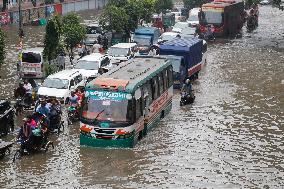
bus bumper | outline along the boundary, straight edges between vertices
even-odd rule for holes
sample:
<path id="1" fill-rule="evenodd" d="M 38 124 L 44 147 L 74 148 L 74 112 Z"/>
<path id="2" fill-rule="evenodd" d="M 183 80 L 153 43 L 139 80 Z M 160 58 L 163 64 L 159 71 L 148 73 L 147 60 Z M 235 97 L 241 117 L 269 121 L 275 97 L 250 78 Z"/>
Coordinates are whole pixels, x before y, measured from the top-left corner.
<path id="1" fill-rule="evenodd" d="M 108 139 L 99 139 L 88 136 L 81 134 L 80 135 L 80 145 L 93 147 L 100 148 L 133 148 L 134 146 L 134 138 L 133 136 L 129 138 L 125 139 L 114 139 L 116 140 Z"/>

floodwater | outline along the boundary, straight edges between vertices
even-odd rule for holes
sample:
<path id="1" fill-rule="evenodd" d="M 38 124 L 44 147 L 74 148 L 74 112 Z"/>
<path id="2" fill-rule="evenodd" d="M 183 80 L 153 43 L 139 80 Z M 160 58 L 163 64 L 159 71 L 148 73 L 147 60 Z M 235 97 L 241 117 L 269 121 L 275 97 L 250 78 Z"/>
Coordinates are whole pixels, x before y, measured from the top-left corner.
<path id="1" fill-rule="evenodd" d="M 238 39 L 220 40 L 209 46 L 207 63 L 204 67 L 199 79 L 194 84 L 196 99 L 193 105 L 180 108 L 179 103 L 179 94 L 174 95 L 172 112 L 133 149 L 96 149 L 79 146 L 79 124 L 65 126 L 64 134 L 50 137 L 55 143 L 55 148 L 47 152 L 24 157 L 19 161 L 13 164 L 12 157 L 16 149 L 12 148 L 12 153 L 0 161 L 0 188 L 167 188 L 284 188 L 284 58 L 284 12 L 272 7 L 261 7 L 259 26 L 253 33 L 247 33 L 244 28 L 243 37 Z M 1 69 L 0 90 L 1 97 L 8 98 L 16 81 L 14 60 L 16 56 L 14 45 L 16 34 L 11 32 L 8 37 L 9 44 L 7 62 Z M 41 38 L 43 29 L 34 27 L 26 30 L 26 40 L 33 46 Z M 15 133 L 3 139 L 9 140 L 15 137 Z"/>

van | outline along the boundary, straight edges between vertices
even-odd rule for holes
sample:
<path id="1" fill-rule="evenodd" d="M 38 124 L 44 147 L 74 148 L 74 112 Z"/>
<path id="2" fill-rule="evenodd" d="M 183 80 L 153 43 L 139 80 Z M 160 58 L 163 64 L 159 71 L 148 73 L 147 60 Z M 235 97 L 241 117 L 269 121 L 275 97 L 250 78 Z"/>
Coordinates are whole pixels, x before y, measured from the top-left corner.
<path id="1" fill-rule="evenodd" d="M 74 70 L 75 70 L 79 71 L 82 75 L 84 80 L 86 80 L 88 77 L 97 75 L 99 71 L 100 68 L 110 69 L 111 66 L 110 61 L 107 55 L 105 55 L 98 53 L 92 53 L 92 54 L 85 56 L 78 60 L 77 64 L 75 65 Z"/>
<path id="2" fill-rule="evenodd" d="M 199 20 L 198 15 L 200 11 L 200 8 L 194 8 L 189 11 L 189 16 L 187 21 L 191 27 L 197 27 L 195 26 L 199 25 Z"/>
<path id="3" fill-rule="evenodd" d="M 23 78 L 44 78 L 43 56 L 43 52 L 44 48 L 40 47 L 36 47 L 38 48 L 31 48 L 24 50 L 23 51 L 21 56 L 20 71 L 20 76 Z"/>
<path id="4" fill-rule="evenodd" d="M 78 88 L 83 87 L 84 87 L 84 81 L 81 73 L 77 70 L 64 70 L 51 75 L 50 75 L 44 80 L 43 84 L 39 87 L 38 92 L 39 97 L 40 99 L 46 97 L 54 98 L 58 99 L 61 103 L 65 102 L 66 104 L 69 100 L 69 96 L 71 95 L 71 91 L 73 91 Z"/>
<path id="5" fill-rule="evenodd" d="M 138 47 L 136 43 L 118 43 L 118 44 L 111 46 L 108 50 L 108 56 L 112 64 L 118 64 L 122 62 L 126 61 L 134 57 L 134 56 L 138 51 Z"/>

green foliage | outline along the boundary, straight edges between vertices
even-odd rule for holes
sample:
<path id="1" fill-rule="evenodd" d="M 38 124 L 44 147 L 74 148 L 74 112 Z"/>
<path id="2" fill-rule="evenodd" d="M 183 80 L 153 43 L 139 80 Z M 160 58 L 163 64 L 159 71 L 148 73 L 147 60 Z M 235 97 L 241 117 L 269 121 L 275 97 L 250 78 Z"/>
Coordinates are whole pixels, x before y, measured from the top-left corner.
<path id="1" fill-rule="evenodd" d="M 82 25 L 80 23 L 81 18 L 75 13 L 70 13 L 63 17 L 62 35 L 63 35 L 65 47 L 69 53 L 70 58 L 71 57 L 75 56 L 73 54 L 73 50 L 76 46 L 78 44 L 86 37 L 86 28 Z"/>
<path id="2" fill-rule="evenodd" d="M 166 10 L 170 9 L 171 10 L 173 6 L 173 4 L 172 0 L 156 0 L 155 5 L 155 12 L 157 13 L 161 13 L 161 12 L 165 13 L 166 11 Z"/>
<path id="3" fill-rule="evenodd" d="M 183 0 L 184 6 L 185 8 L 190 9 L 197 7 L 201 7 L 202 5 L 203 4 L 209 2 L 206 0 Z"/>
<path id="4" fill-rule="evenodd" d="M 59 68 L 54 64 L 44 63 L 43 67 L 44 65 L 44 71 L 45 77 L 46 77 L 54 73 L 59 71 Z"/>
<path id="5" fill-rule="evenodd" d="M 125 9 L 121 7 L 118 7 L 110 4 L 105 7 L 105 8 L 99 19 L 100 21 L 100 23 L 104 30 L 111 31 L 120 32 L 124 32 L 128 25 L 129 16 L 127 14 Z"/>
<path id="6" fill-rule="evenodd" d="M 109 5 L 113 5 L 117 7 L 124 7 L 128 4 L 128 0 L 109 0 L 109 4 L 108 2 Z"/>
<path id="7" fill-rule="evenodd" d="M 141 4 L 142 9 L 142 13 L 141 17 L 147 22 L 150 22 L 153 14 L 155 11 L 155 4 L 156 0 L 141 0 L 142 6 Z"/>
<path id="8" fill-rule="evenodd" d="M 155 5 L 158 7 L 155 3 L 156 3 L 157 0 L 110 0 L 109 3 L 105 8 L 102 15 L 101 15 L 99 19 L 102 26 L 104 30 L 111 31 L 113 31 L 121 33 L 125 33 L 129 36 L 130 31 L 134 31 L 137 27 L 140 19 L 142 19 L 148 22 L 151 21 L 152 16 L 155 11 Z M 158 1 L 163 2 L 164 0 L 160 0 Z M 160 6 L 159 9 L 163 9 Z M 172 1 L 170 0 L 165 0 L 167 1 Z"/>
<path id="9" fill-rule="evenodd" d="M 0 29 L 0 64 L 1 66 L 4 62 L 5 56 L 6 51 L 5 53 L 5 35 L 1 28 Z"/>
<path id="10" fill-rule="evenodd" d="M 250 8 L 252 6 L 250 5 L 257 4 L 261 1 L 259 0 L 246 0 L 245 3 L 247 8 Z"/>
<path id="11" fill-rule="evenodd" d="M 43 55 L 44 53 L 44 58 L 48 60 L 48 61 L 52 60 L 56 58 L 61 47 L 60 43 L 60 39 L 62 32 L 62 20 L 61 16 L 57 15 L 54 15 L 48 22 L 46 28 L 46 32 L 44 42 L 44 50 Z"/>

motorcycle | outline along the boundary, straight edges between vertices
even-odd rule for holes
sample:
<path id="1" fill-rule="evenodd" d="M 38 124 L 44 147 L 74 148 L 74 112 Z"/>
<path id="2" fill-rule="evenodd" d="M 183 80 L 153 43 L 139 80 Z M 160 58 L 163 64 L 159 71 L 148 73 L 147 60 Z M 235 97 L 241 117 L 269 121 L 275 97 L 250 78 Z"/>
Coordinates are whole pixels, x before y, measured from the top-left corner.
<path id="1" fill-rule="evenodd" d="M 68 124 L 71 125 L 74 123 L 74 122 L 79 120 L 79 116 L 77 108 L 74 106 L 69 106 L 68 109 Z"/>
<path id="2" fill-rule="evenodd" d="M 256 29 L 257 25 L 257 18 L 256 20 L 255 16 L 252 16 L 252 15 L 248 17 L 247 20 L 247 26 L 246 27 L 249 32 L 254 31 L 252 30 Z"/>
<path id="3" fill-rule="evenodd" d="M 24 110 L 29 109 L 31 108 L 31 104 L 29 103 L 28 102 L 27 96 L 23 96 L 25 97 L 20 97 L 16 99 L 16 103 L 15 103 L 14 107 L 16 111 L 15 110 L 16 115 L 22 114 Z"/>
<path id="4" fill-rule="evenodd" d="M 50 125 L 49 130 L 54 133 L 55 131 L 56 129 L 57 131 L 58 136 L 60 132 L 63 132 L 64 128 L 64 121 L 61 120 L 61 116 L 59 114 L 58 116 L 54 116 L 50 117 Z"/>
<path id="5" fill-rule="evenodd" d="M 188 105 L 189 104 L 193 103 L 195 99 L 195 95 L 191 92 L 190 94 L 185 92 L 182 92 L 181 95 L 180 106 Z"/>

